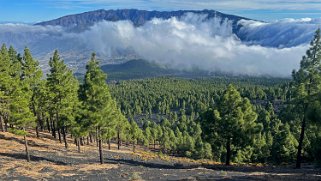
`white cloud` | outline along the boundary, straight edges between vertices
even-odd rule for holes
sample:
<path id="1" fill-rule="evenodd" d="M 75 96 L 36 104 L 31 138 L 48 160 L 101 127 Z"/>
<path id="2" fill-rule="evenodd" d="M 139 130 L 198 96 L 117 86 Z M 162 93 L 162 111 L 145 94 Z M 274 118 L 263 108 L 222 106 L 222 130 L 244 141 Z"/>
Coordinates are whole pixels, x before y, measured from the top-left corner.
<path id="1" fill-rule="evenodd" d="M 251 21 L 243 21 L 246 29 L 251 36 L 261 34 L 262 43 L 258 41 L 256 45 L 242 42 L 232 32 L 231 22 L 217 18 L 209 20 L 204 20 L 204 16 L 198 16 L 190 14 L 181 19 L 172 18 L 167 20 L 155 19 L 140 27 L 134 27 L 129 21 L 109 22 L 101 22 L 95 25 L 89 30 L 82 33 L 67 33 L 60 27 L 47 27 L 16 24 L 10 24 L 0 25 L 0 42 L 4 42 L 15 46 L 21 51 L 25 45 L 30 47 L 33 53 L 41 60 L 44 66 L 47 62 L 54 49 L 58 49 L 66 60 L 70 66 L 84 67 L 92 51 L 96 51 L 102 60 L 107 60 L 134 53 L 147 60 L 156 62 L 163 65 L 180 69 L 190 69 L 197 68 L 209 71 L 219 71 L 237 74 L 252 75 L 290 76 L 292 69 L 297 69 L 301 58 L 307 48 L 307 44 L 315 29 L 308 27 L 313 22 L 318 22 L 318 20 L 283 20 L 283 22 L 267 23 L 263 23 Z M 282 40 L 289 40 L 291 36 L 303 35 L 302 42 L 288 48 L 270 48 L 259 45 L 274 38 L 276 31 L 280 31 L 280 36 L 284 35 Z M 273 32 L 264 34 L 264 30 Z M 294 24 L 301 24 L 295 27 Z"/>
<path id="2" fill-rule="evenodd" d="M 181 20 L 174 18 L 167 20 L 156 19 L 147 23 L 143 27 L 136 28 L 129 22 L 125 21 L 121 22 L 102 22 L 97 24 L 82 35 L 86 41 L 91 46 L 101 54 L 108 53 L 113 47 L 132 48 L 143 58 L 174 68 L 187 69 L 198 68 L 209 71 L 219 71 L 237 74 L 258 75 L 289 76 L 292 70 L 298 67 L 300 59 L 307 47 L 305 45 L 289 48 L 280 49 L 274 48 L 267 48 L 257 45 L 246 45 L 239 41 L 232 33 L 230 21 L 225 21 L 221 24 L 219 19 L 213 19 L 209 21 L 202 21 L 190 15 Z"/>
<path id="3" fill-rule="evenodd" d="M 303 19 L 291 19 L 287 18 L 287 19 L 278 20 L 271 23 L 267 23 L 249 20 L 243 20 L 239 21 L 239 24 L 243 25 L 239 33 L 240 37 L 249 44 L 255 44 L 264 46 L 275 47 L 291 47 L 299 45 L 304 43 L 308 43 L 312 38 L 314 33 L 319 26 L 320 28 L 321 19 L 301 18 Z"/>

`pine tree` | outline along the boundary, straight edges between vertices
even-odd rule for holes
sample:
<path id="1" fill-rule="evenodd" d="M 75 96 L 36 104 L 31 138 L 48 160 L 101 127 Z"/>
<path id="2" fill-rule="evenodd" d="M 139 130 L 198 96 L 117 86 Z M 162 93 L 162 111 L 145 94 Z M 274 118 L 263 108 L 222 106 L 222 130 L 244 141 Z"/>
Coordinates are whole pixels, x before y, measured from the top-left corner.
<path id="1" fill-rule="evenodd" d="M 130 126 L 129 122 L 128 121 L 124 116 L 118 108 L 118 112 L 116 118 L 117 122 L 116 120 L 116 127 L 115 127 L 117 134 L 116 132 L 117 136 L 117 149 L 120 150 L 122 139 L 126 137 L 125 135 Z"/>
<path id="2" fill-rule="evenodd" d="M 17 83 L 17 81 L 11 76 L 11 72 L 12 72 L 10 69 L 11 65 L 10 58 L 7 48 L 5 44 L 3 44 L 0 51 L 0 122 L 1 130 L 3 131 L 7 131 L 7 126 L 8 118 L 10 111 L 9 107 L 10 105 L 10 100 L 11 94 L 13 90 L 12 85 Z"/>
<path id="3" fill-rule="evenodd" d="M 298 145 L 298 143 L 294 136 L 293 135 L 290 130 L 290 126 L 287 124 L 286 124 L 282 126 L 281 131 L 277 132 L 277 133 L 274 138 L 274 141 L 272 147 L 272 157 L 274 161 L 275 162 L 279 164 L 283 162 L 292 162 L 295 158 L 296 149 Z"/>
<path id="4" fill-rule="evenodd" d="M 321 67 L 321 36 L 320 29 L 318 29 L 315 34 L 314 39 L 311 41 L 309 50 L 307 50 L 306 55 L 302 59 L 300 65 L 300 69 L 297 71 L 293 71 L 292 78 L 293 76 L 292 86 L 293 98 L 292 103 L 295 105 L 296 111 L 300 113 L 301 117 L 300 116 L 301 124 L 301 130 L 299 139 L 299 143 L 297 153 L 297 157 L 296 168 L 301 168 L 303 143 L 306 129 L 309 119 L 309 115 L 314 114 L 311 111 L 316 102 L 319 102 L 318 96 L 321 90 L 321 73 L 320 75 Z"/>
<path id="5" fill-rule="evenodd" d="M 152 138 L 154 151 L 156 148 L 156 142 L 158 138 L 158 134 L 159 134 L 156 123 L 154 122 L 153 121 L 151 128 L 151 136 Z"/>
<path id="6" fill-rule="evenodd" d="M 102 144 L 102 140 L 104 136 L 106 129 L 110 124 L 108 124 L 112 121 L 111 118 L 110 113 L 116 110 L 114 102 L 111 97 L 108 87 L 106 83 L 107 75 L 102 71 L 96 58 L 95 54 L 92 54 L 91 60 L 87 63 L 85 76 L 84 83 L 81 87 L 80 92 L 80 98 L 82 102 L 82 105 L 84 113 L 84 119 L 90 131 L 96 131 L 97 135 L 98 144 L 99 150 L 100 163 L 103 164 Z"/>
<path id="7" fill-rule="evenodd" d="M 152 140 L 151 127 L 147 126 L 144 131 L 144 139 L 145 137 L 144 141 L 144 145 L 148 147 L 148 149 L 151 141 L 152 143 L 153 138 Z"/>
<path id="8" fill-rule="evenodd" d="M 49 62 L 50 68 L 50 72 L 47 76 L 47 81 L 48 91 L 50 102 L 50 111 L 51 117 L 54 117 L 58 128 L 58 135 L 62 132 L 66 150 L 68 147 L 67 139 L 66 134 L 67 129 L 75 118 L 74 111 L 78 101 L 78 91 L 79 85 L 77 79 L 73 75 L 72 71 L 65 65 L 63 60 L 61 60 L 59 56 L 58 51 L 55 51 L 53 56 Z"/>
<path id="9" fill-rule="evenodd" d="M 130 123 L 131 127 L 130 125 L 129 133 L 130 141 L 132 141 L 133 148 L 133 152 L 137 151 L 136 150 L 136 146 L 137 142 L 138 139 L 143 137 L 143 134 L 141 130 L 138 126 L 136 122 L 132 120 Z"/>
<path id="10" fill-rule="evenodd" d="M 40 110 L 42 105 L 37 104 L 37 95 L 38 97 L 42 94 L 40 94 L 41 88 L 44 88 L 41 86 L 42 82 L 41 79 L 43 75 L 43 74 L 39 66 L 39 65 L 38 61 L 34 60 L 28 48 L 25 48 L 23 57 L 21 61 L 21 65 L 22 69 L 21 74 L 21 78 L 25 83 L 25 87 L 23 88 L 27 90 L 26 91 L 30 92 L 31 94 L 29 102 L 29 106 L 33 113 L 37 118 L 37 124 L 36 129 L 37 137 L 39 137 L 38 130 L 40 123 L 41 112 L 38 111 Z"/>
<path id="11" fill-rule="evenodd" d="M 218 110 L 214 111 L 215 118 L 214 123 L 214 127 L 213 129 L 220 138 L 225 144 L 226 153 L 226 157 L 225 161 L 226 165 L 230 165 L 231 156 L 232 152 L 231 148 L 239 146 L 245 147 L 245 146 L 250 144 L 251 138 L 253 138 L 253 135 L 260 131 L 256 123 L 257 115 L 254 111 L 251 104 L 247 98 L 243 99 L 238 91 L 231 85 L 229 85 L 222 98 L 222 100 L 218 108 Z"/>
<path id="12" fill-rule="evenodd" d="M 32 127 L 34 126 L 36 118 L 34 116 L 32 112 L 29 107 L 29 101 L 31 96 L 31 92 L 23 90 L 22 87 L 24 87 L 25 82 L 21 81 L 20 82 L 16 88 L 15 86 L 15 91 L 13 92 L 10 107 L 10 124 L 14 125 L 14 127 L 9 130 L 15 134 L 24 136 L 26 154 L 27 156 L 27 161 L 30 162 L 30 157 L 28 149 L 27 134 L 28 134 L 26 130 L 27 128 Z"/>
<path id="13" fill-rule="evenodd" d="M 10 100 L 9 108 L 10 112 L 8 122 L 12 125 L 10 131 L 15 134 L 24 136 L 25 147 L 26 153 L 26 158 L 29 163 L 30 157 L 28 147 L 27 135 L 28 135 L 27 129 L 34 126 L 36 120 L 30 108 L 30 102 L 32 95 L 32 91 L 29 87 L 31 83 L 24 77 L 20 67 L 21 67 L 19 60 L 20 59 L 15 50 L 11 46 L 8 52 L 9 64 L 6 65 L 10 68 L 8 70 L 9 76 L 7 77 L 10 84 L 11 90 L 6 89 Z"/>

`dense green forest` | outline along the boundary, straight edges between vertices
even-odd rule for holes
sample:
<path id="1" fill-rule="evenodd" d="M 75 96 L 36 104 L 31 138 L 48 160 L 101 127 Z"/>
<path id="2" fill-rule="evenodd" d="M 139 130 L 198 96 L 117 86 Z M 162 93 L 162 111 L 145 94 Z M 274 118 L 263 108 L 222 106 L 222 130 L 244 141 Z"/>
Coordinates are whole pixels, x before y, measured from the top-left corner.
<path id="1" fill-rule="evenodd" d="M 106 84 L 107 76 L 101 68 L 94 53 L 86 66 L 86 72 L 80 83 L 76 78 L 73 73 L 55 51 L 49 62 L 50 69 L 45 77 L 37 61 L 33 57 L 27 47 L 21 56 L 11 47 L 2 46 L 0 52 L 0 129 L 24 136 L 27 160 L 30 161 L 28 146 L 28 132 L 34 130 L 37 134 L 41 131 L 48 131 L 68 149 L 67 137 L 72 137 L 81 152 L 81 145 L 91 142 L 96 142 L 99 152 L 100 163 L 103 163 L 102 144 L 117 143 L 120 150 L 123 143 L 132 145 L 133 152 L 137 145 L 154 151 L 177 156 L 182 156 L 197 159 L 210 159 L 230 165 L 231 162 L 243 163 L 291 164 L 296 161 L 296 168 L 300 167 L 302 162 L 321 163 L 321 129 L 320 125 L 321 113 L 321 49 L 320 30 L 318 30 L 311 44 L 310 48 L 302 59 L 300 69 L 292 72 L 292 79 L 240 77 L 211 77 L 194 79 L 174 78 L 166 77 L 115 82 Z"/>

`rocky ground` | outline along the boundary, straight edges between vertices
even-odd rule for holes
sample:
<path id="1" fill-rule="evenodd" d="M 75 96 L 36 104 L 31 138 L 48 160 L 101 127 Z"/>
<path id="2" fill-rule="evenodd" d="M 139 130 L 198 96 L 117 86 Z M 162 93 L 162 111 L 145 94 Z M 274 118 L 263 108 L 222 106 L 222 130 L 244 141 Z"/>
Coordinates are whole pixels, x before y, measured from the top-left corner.
<path id="1" fill-rule="evenodd" d="M 321 170 L 308 167 L 300 170 L 296 170 L 291 168 L 281 168 L 250 166 L 233 166 L 229 167 L 211 162 L 203 161 L 195 161 L 187 159 L 164 156 L 141 150 L 138 150 L 135 154 L 130 151 L 130 148 L 123 147 L 121 151 L 117 151 L 114 144 L 112 150 L 108 151 L 104 148 L 105 165 L 98 164 L 98 154 L 97 149 L 94 144 L 83 146 L 81 153 L 77 153 L 76 147 L 70 143 L 70 147 L 67 152 L 59 141 L 53 140 L 49 134 L 41 134 L 41 138 L 29 137 L 30 150 L 31 154 L 31 163 L 25 161 L 24 147 L 22 139 L 9 133 L 0 133 L 0 180 L 109 180 L 113 181 L 118 180 L 202 180 L 210 180 L 321 180 Z"/>

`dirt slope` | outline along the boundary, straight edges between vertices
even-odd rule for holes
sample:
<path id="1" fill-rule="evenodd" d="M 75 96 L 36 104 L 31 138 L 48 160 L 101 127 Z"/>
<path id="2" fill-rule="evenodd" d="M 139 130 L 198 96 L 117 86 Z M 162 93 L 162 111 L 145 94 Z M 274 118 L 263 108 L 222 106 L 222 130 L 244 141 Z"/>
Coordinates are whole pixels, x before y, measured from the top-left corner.
<path id="1" fill-rule="evenodd" d="M 307 169 L 299 170 L 280 168 L 274 168 L 251 166 L 236 166 L 228 167 L 210 162 L 202 161 L 196 161 L 159 155 L 145 151 L 139 150 L 134 155 L 128 147 L 123 147 L 121 151 L 116 150 L 116 145 L 112 145 L 112 151 L 107 151 L 107 147 L 104 147 L 105 164 L 99 165 L 98 154 L 95 144 L 87 145 L 82 147 L 82 153 L 77 153 L 77 147 L 70 142 L 70 148 L 66 151 L 63 144 L 56 140 L 52 139 L 49 134 L 42 133 L 38 139 L 30 132 L 29 141 L 32 162 L 29 163 L 25 161 L 24 147 L 22 138 L 9 133 L 4 133 L 0 132 L 0 180 L 113 180 L 210 180 L 321 180 L 321 171 L 314 169 Z"/>

